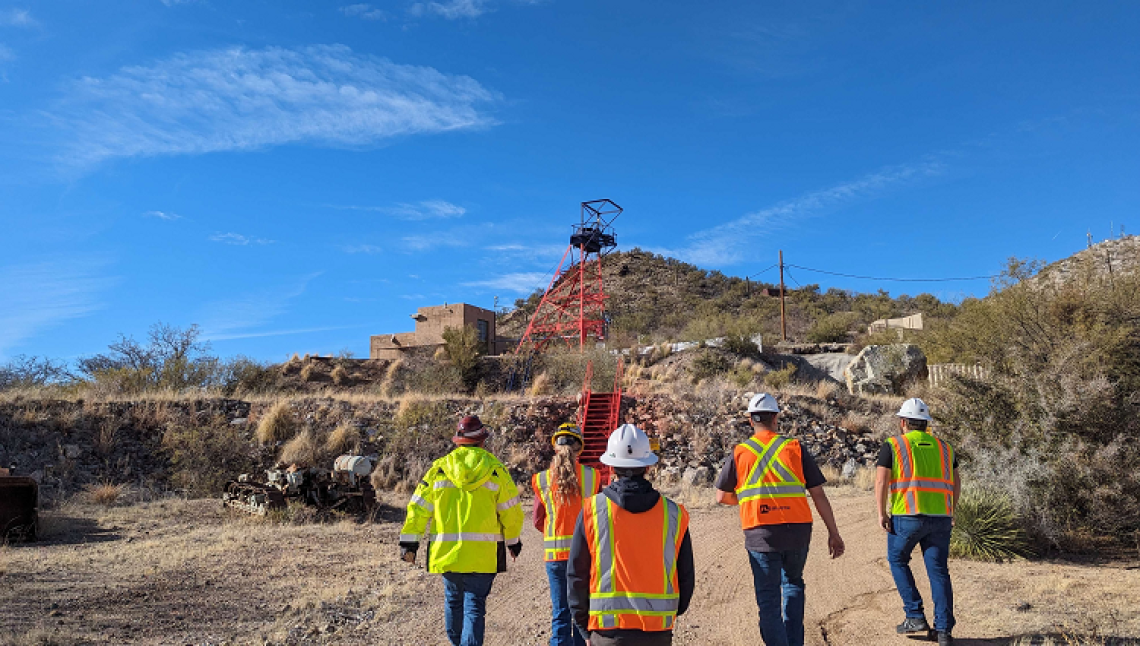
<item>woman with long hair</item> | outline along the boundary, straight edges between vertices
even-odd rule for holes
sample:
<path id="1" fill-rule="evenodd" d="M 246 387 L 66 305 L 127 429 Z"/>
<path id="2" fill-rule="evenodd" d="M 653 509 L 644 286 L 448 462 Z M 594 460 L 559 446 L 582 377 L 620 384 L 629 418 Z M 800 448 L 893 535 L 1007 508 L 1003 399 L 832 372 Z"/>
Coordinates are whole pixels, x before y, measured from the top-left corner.
<path id="1" fill-rule="evenodd" d="M 584 444 L 582 433 L 574 423 L 566 423 L 561 425 L 552 438 L 554 456 L 548 469 L 533 476 L 532 481 L 535 497 L 533 520 L 536 528 L 544 534 L 544 553 L 552 603 L 552 634 L 549 642 L 550 646 L 585 646 L 585 640 L 573 624 L 568 601 L 567 564 L 576 522 L 580 513 L 583 499 L 596 495 L 602 486 L 596 469 L 577 463 Z"/>

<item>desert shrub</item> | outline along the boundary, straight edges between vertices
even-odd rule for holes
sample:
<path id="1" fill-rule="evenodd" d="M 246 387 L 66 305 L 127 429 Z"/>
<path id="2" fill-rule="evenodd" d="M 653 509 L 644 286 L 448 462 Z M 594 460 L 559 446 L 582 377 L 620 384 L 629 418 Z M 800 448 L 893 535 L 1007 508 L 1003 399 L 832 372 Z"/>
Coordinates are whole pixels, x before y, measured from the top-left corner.
<path id="1" fill-rule="evenodd" d="M 17 355 L 4 364 L 0 365 L 0 391 L 12 388 L 30 388 L 71 382 L 74 378 L 65 362 L 54 360 L 44 357 Z"/>
<path id="2" fill-rule="evenodd" d="M 478 340 L 478 333 L 475 327 L 467 325 L 457 328 L 449 327 L 444 329 L 442 335 L 447 358 L 458 370 L 464 384 L 473 385 L 479 364 L 479 357 L 483 354 L 484 345 Z"/>
<path id="3" fill-rule="evenodd" d="M 553 394 L 553 383 L 547 373 L 543 372 L 536 376 L 531 383 L 529 390 L 530 396 L 543 396 Z"/>
<path id="4" fill-rule="evenodd" d="M 103 483 L 87 485 L 84 489 L 84 497 L 88 502 L 106 507 L 111 507 L 115 505 L 126 490 L 126 484 L 113 484 L 109 482 L 103 482 Z"/>
<path id="5" fill-rule="evenodd" d="M 960 495 L 954 516 L 954 525 L 951 537 L 951 556 L 987 561 L 1003 561 L 1026 555 L 1028 551 L 1027 539 L 1009 497 L 999 492 L 989 491 L 974 487 L 966 487 Z"/>
<path id="6" fill-rule="evenodd" d="M 760 348 L 750 337 L 742 334 L 729 334 L 725 338 L 721 347 L 731 353 L 745 357 L 758 357 L 760 353 Z"/>
<path id="7" fill-rule="evenodd" d="M 1140 321 L 1140 278 L 1133 276 L 1108 277 L 1076 268 L 1063 281 L 1034 276 L 1035 265 L 1014 261 L 988 298 L 963 303 L 960 315 L 945 327 L 934 331 L 928 344 L 939 360 L 968 363 L 977 361 L 991 369 L 987 380 L 952 379 L 933 410 L 950 438 L 959 446 L 967 474 L 991 489 L 1007 492 L 1031 539 L 1044 547 L 1071 550 L 1091 549 L 1108 540 L 1132 544 L 1140 535 L 1140 446 L 1134 440 L 1140 432 L 1140 419 L 1133 404 L 1140 386 L 1140 336 L 1133 322 Z"/>
<path id="8" fill-rule="evenodd" d="M 814 322 L 807 332 L 806 339 L 813 343 L 839 343 L 848 341 L 848 333 L 851 328 L 858 323 L 858 315 L 852 312 L 838 312 L 821 317 Z"/>
<path id="9" fill-rule="evenodd" d="M 694 382 L 726 374 L 733 368 L 732 362 L 722 354 L 712 349 L 705 348 L 698 351 L 692 361 L 690 369 Z"/>
<path id="10" fill-rule="evenodd" d="M 467 392 L 468 388 L 458 367 L 449 362 L 442 363 L 432 359 L 425 361 L 414 370 L 408 370 L 404 376 L 406 391 L 424 394 L 445 395 L 463 393 Z"/>
<path id="11" fill-rule="evenodd" d="M 256 472 L 262 455 L 238 427 L 224 424 L 218 426 L 184 427 L 172 427 L 163 434 L 162 447 L 170 455 L 171 469 L 170 481 L 175 488 L 184 489 L 193 495 L 204 496 L 217 496 L 227 481 L 242 473 Z"/>
<path id="12" fill-rule="evenodd" d="M 786 387 L 791 383 L 796 371 L 796 365 L 790 363 L 779 369 L 767 372 L 764 376 L 764 384 L 772 389 L 779 390 Z"/>
<path id="13" fill-rule="evenodd" d="M 126 394 L 154 389 L 208 388 L 220 385 L 219 359 L 209 354 L 209 344 L 200 340 L 201 332 L 196 324 L 184 329 L 158 322 L 149 329 L 145 343 L 121 334 L 119 340 L 108 346 L 109 352 L 79 359 L 76 364 L 79 372 L 98 384 L 105 381 L 104 388 L 116 387 Z"/>
<path id="14" fill-rule="evenodd" d="M 287 441 L 282 447 L 278 456 L 279 461 L 288 464 L 295 464 L 307 466 L 314 466 L 321 463 L 321 444 L 311 428 L 306 428 Z"/>
<path id="15" fill-rule="evenodd" d="M 347 371 L 344 366 L 339 364 L 335 366 L 330 375 L 335 386 L 343 386 L 349 383 L 349 376 Z"/>
<path id="16" fill-rule="evenodd" d="M 752 382 L 756 375 L 753 369 L 753 364 L 747 360 L 743 360 L 737 364 L 728 375 L 728 379 L 737 386 L 741 388 L 745 388 Z"/>
<path id="17" fill-rule="evenodd" d="M 258 424 L 256 435 L 257 440 L 262 444 L 271 444 L 286 440 L 296 432 L 296 424 L 291 411 L 290 403 L 286 400 L 282 400 L 273 404 L 271 408 L 262 416 Z"/>
<path id="18" fill-rule="evenodd" d="M 611 391 L 614 387 L 618 358 L 602 349 L 594 348 L 583 352 L 566 348 L 557 348 L 540 355 L 535 372 L 545 374 L 548 380 L 551 393 L 569 394 L 579 392 L 583 387 L 588 365 L 592 364 L 592 376 L 591 389 L 598 392 Z"/>
<path id="19" fill-rule="evenodd" d="M 277 372 L 271 369 L 268 364 L 240 355 L 220 362 L 218 369 L 220 373 L 219 379 L 222 391 L 227 396 L 260 394 L 275 391 L 278 387 Z"/>
<path id="20" fill-rule="evenodd" d="M 337 455 L 343 454 L 354 449 L 361 439 L 360 429 L 356 426 L 350 423 L 346 423 L 338 426 L 331 432 L 326 440 L 326 452 Z"/>
<path id="21" fill-rule="evenodd" d="M 403 390 L 403 386 L 401 382 L 402 375 L 407 372 L 406 362 L 401 358 L 399 358 L 389 364 L 386 369 L 380 388 L 382 396 L 387 397 L 394 397 L 399 395 Z"/>

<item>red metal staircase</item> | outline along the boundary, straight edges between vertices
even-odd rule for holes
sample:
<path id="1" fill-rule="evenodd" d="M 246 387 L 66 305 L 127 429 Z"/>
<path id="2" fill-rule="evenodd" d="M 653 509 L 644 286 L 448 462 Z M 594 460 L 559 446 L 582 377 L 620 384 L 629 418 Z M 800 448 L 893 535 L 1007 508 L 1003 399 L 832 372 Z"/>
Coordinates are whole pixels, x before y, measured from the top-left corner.
<path id="1" fill-rule="evenodd" d="M 617 427 L 620 422 L 622 363 L 619 359 L 615 377 L 613 392 L 592 392 L 591 387 L 593 372 L 592 362 L 588 363 L 578 414 L 579 426 L 583 433 L 584 447 L 578 462 L 599 469 L 603 483 L 608 483 L 611 471 L 609 466 L 601 464 L 600 457 L 605 451 L 609 436 Z"/>

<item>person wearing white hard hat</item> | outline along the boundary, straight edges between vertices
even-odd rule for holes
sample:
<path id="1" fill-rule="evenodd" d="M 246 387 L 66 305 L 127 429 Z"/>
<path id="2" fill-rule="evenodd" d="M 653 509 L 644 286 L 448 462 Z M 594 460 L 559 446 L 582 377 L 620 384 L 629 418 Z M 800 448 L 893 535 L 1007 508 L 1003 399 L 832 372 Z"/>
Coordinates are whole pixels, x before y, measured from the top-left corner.
<path id="1" fill-rule="evenodd" d="M 900 435 L 889 438 L 881 447 L 877 463 L 875 488 L 879 522 L 887 534 L 888 563 L 904 606 L 905 619 L 896 629 L 899 634 L 929 634 L 935 636 L 940 646 L 953 644 L 952 630 L 955 624 L 952 586 L 948 566 L 948 556 L 954 510 L 960 491 L 956 454 L 950 444 L 932 435 L 928 428 L 933 419 L 926 403 L 917 397 L 905 401 L 898 412 Z M 933 631 L 927 622 L 922 600 L 909 564 L 915 546 L 920 546 L 930 582 L 935 610 Z"/>
<path id="2" fill-rule="evenodd" d="M 807 501 L 809 495 L 829 532 L 828 547 L 832 559 L 842 556 L 845 546 L 837 528 L 831 506 L 823 489 L 826 480 L 812 456 L 798 441 L 778 434 L 779 405 L 771 394 L 761 392 L 750 399 L 747 412 L 754 433 L 727 456 L 716 483 L 718 503 L 738 506 L 754 581 L 761 637 L 766 646 L 803 646 L 805 594 L 803 574 L 812 532 L 812 513 Z"/>
<path id="3" fill-rule="evenodd" d="M 645 477 L 647 469 L 658 461 L 645 432 L 631 424 L 624 424 L 612 433 L 601 461 L 612 468 L 616 479 L 600 493 L 583 501 L 573 536 L 567 573 L 569 604 L 576 625 L 587 638 L 587 646 L 662 646 L 671 644 L 676 617 L 685 613 L 694 591 L 695 575 L 687 509 L 657 492 Z"/>

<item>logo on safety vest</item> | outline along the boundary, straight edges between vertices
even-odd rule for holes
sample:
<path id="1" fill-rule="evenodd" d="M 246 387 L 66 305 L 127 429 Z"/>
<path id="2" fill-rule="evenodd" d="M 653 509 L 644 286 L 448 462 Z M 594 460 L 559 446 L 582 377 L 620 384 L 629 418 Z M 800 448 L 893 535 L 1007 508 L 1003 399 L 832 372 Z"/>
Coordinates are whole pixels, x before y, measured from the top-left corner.
<path id="1" fill-rule="evenodd" d="M 773 511 L 782 511 L 790 510 L 792 507 L 781 505 L 776 505 L 762 504 L 757 508 L 760 514 L 766 514 Z"/>

